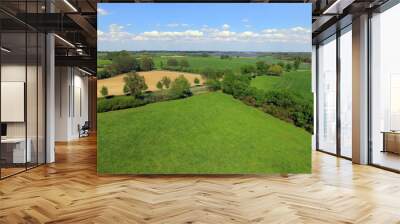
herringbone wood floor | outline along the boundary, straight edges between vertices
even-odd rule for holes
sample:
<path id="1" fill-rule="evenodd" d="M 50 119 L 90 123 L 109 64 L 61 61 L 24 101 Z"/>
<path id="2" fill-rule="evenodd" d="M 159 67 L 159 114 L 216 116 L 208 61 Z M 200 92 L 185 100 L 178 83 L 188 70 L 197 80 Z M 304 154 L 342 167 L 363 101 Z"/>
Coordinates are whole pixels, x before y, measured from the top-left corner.
<path id="1" fill-rule="evenodd" d="M 173 223 L 382 223 L 400 223 L 400 175 L 381 170 L 373 167 L 353 165 L 348 161 L 318 152 L 313 153 L 313 175 L 270 175 L 266 176 L 248 175 L 226 176 L 96 176 L 96 139 L 91 137 L 80 141 L 57 145 L 57 163 L 40 167 L 10 178 L 0 181 L 0 223 Z"/>

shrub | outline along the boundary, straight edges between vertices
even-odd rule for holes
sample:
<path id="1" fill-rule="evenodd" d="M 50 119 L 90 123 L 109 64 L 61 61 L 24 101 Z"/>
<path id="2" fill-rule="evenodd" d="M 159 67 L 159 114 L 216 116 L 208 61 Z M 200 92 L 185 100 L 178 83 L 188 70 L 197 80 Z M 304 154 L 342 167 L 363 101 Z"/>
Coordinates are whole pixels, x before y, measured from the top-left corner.
<path id="1" fill-rule="evenodd" d="M 294 96 L 289 93 L 290 92 L 274 91 L 267 91 L 266 94 L 267 103 L 270 104 L 286 108 L 291 107 L 293 107 L 296 103 L 294 99 Z"/>
<path id="2" fill-rule="evenodd" d="M 255 67 L 252 65 L 244 65 L 246 66 L 242 66 L 240 69 L 242 74 L 243 74 L 249 77 L 254 77 L 256 73 L 256 67 Z"/>
<path id="3" fill-rule="evenodd" d="M 222 55 L 221 54 L 220 59 L 229 59 L 232 58 L 228 55 Z"/>
<path id="4" fill-rule="evenodd" d="M 265 62 L 263 61 L 257 61 L 256 64 L 256 71 L 258 75 L 261 75 L 266 73 L 267 71 L 267 67 Z"/>
<path id="5" fill-rule="evenodd" d="M 271 65 L 266 63 L 265 66 L 266 74 L 267 72 L 271 66 Z"/>
<path id="6" fill-rule="evenodd" d="M 285 66 L 285 70 L 287 71 L 291 71 L 292 69 L 292 65 L 289 63 L 288 62 Z"/>
<path id="7" fill-rule="evenodd" d="M 185 68 L 189 67 L 189 63 L 187 59 L 183 59 L 180 61 L 180 65 L 182 68 L 187 67 Z"/>
<path id="8" fill-rule="evenodd" d="M 144 56 L 141 58 L 140 65 L 140 70 L 143 71 L 149 71 L 154 69 L 154 63 L 152 58 L 148 56 Z"/>
<path id="9" fill-rule="evenodd" d="M 200 83 L 200 81 L 197 77 L 194 79 L 194 83 L 197 85 L 201 84 Z"/>
<path id="10" fill-rule="evenodd" d="M 222 88 L 223 92 L 229 94 L 233 94 L 234 83 L 236 78 L 236 75 L 232 74 L 228 74 L 224 76 L 222 83 Z"/>
<path id="11" fill-rule="evenodd" d="M 161 82 L 164 87 L 165 85 L 166 90 L 167 89 L 169 88 L 171 83 L 171 79 L 169 77 L 165 76 L 161 79 Z"/>
<path id="12" fill-rule="evenodd" d="M 156 85 L 156 87 L 160 90 L 164 89 L 163 88 L 163 85 L 161 81 L 158 81 Z"/>
<path id="13" fill-rule="evenodd" d="M 231 94 L 235 97 L 243 96 L 245 92 L 246 92 L 250 85 L 250 81 L 247 76 L 243 75 L 241 75 L 229 74 L 225 75 L 223 80 L 222 83 L 222 88 L 223 92 L 230 94 Z"/>
<path id="14" fill-rule="evenodd" d="M 122 96 L 124 97 L 116 97 L 109 99 L 98 99 L 97 104 L 97 112 L 101 113 L 102 112 L 124 109 L 140 106 L 145 105 L 147 102 L 143 100 L 130 97 Z"/>
<path id="15" fill-rule="evenodd" d="M 184 98 L 192 95 L 192 93 L 190 89 L 190 84 L 188 80 L 182 75 L 181 75 L 172 82 L 169 92 L 170 96 L 174 99 L 180 98 Z"/>
<path id="16" fill-rule="evenodd" d="M 115 57 L 112 61 L 112 68 L 116 74 L 124 73 L 132 71 L 138 71 L 140 66 L 139 63 L 136 58 L 132 55 L 126 52 L 121 52 L 120 54 Z"/>
<path id="17" fill-rule="evenodd" d="M 297 102 L 293 109 L 291 116 L 291 118 L 296 126 L 302 127 L 306 129 L 307 131 L 312 132 L 313 130 L 313 106 L 311 103 L 301 102 Z"/>
<path id="18" fill-rule="evenodd" d="M 213 69 L 208 67 L 204 69 L 203 69 L 201 73 L 202 77 L 205 79 L 216 79 L 216 71 Z"/>
<path id="19" fill-rule="evenodd" d="M 129 92 L 132 96 L 136 98 L 140 96 L 143 93 L 141 92 L 145 90 L 148 88 L 145 82 L 144 77 L 139 75 L 135 72 L 130 72 L 125 75 L 124 80 L 125 84 L 129 90 Z"/>
<path id="20" fill-rule="evenodd" d="M 178 62 L 177 59 L 173 58 L 169 58 L 167 61 L 167 66 L 172 66 L 173 67 L 178 66 Z"/>
<path id="21" fill-rule="evenodd" d="M 294 70 L 298 71 L 297 70 L 299 69 L 300 65 L 301 62 L 299 58 L 296 58 L 293 64 Z"/>
<path id="22" fill-rule="evenodd" d="M 241 97 L 246 95 L 246 91 L 247 92 L 250 85 L 250 81 L 247 77 L 243 76 L 239 76 L 239 79 L 234 82 L 233 91 L 233 96 L 236 97 Z"/>
<path id="23" fill-rule="evenodd" d="M 108 65 L 104 67 L 104 71 L 108 73 L 111 76 L 109 77 L 116 75 L 120 73 L 120 71 L 117 66 L 118 65 L 110 64 L 112 65 Z"/>
<path id="24" fill-rule="evenodd" d="M 108 88 L 106 86 L 102 86 L 101 90 L 100 91 L 100 92 L 103 97 L 106 97 L 108 94 Z"/>
<path id="25" fill-rule="evenodd" d="M 266 93 L 262 90 L 258 89 L 254 87 L 250 87 L 245 91 L 244 95 L 246 96 L 250 96 L 255 100 L 254 105 L 257 106 L 261 106 L 266 100 Z"/>
<path id="26" fill-rule="evenodd" d="M 288 109 L 283 108 L 273 105 L 267 104 L 263 104 L 262 106 L 262 110 L 267 113 L 272 115 L 273 116 L 285 121 L 292 123 L 292 121 L 290 118 L 290 113 Z"/>
<path id="27" fill-rule="evenodd" d="M 111 75 L 107 70 L 103 69 L 97 72 L 97 78 L 99 79 L 103 79 L 111 77 Z"/>
<path id="28" fill-rule="evenodd" d="M 257 106 L 257 102 L 255 98 L 252 96 L 245 96 L 240 99 L 246 104 L 252 106 Z"/>
<path id="29" fill-rule="evenodd" d="M 207 85 L 207 88 L 211 91 L 216 91 L 221 89 L 221 82 L 219 80 L 215 79 L 210 79 L 208 80 L 207 80 L 205 84 Z"/>
<path id="30" fill-rule="evenodd" d="M 130 95 L 130 91 L 127 85 L 125 84 L 124 83 L 123 89 L 123 93 L 126 95 Z"/>
<path id="31" fill-rule="evenodd" d="M 283 71 L 282 66 L 278 65 L 271 65 L 268 69 L 267 73 L 269 74 L 267 75 L 278 76 L 282 75 Z"/>

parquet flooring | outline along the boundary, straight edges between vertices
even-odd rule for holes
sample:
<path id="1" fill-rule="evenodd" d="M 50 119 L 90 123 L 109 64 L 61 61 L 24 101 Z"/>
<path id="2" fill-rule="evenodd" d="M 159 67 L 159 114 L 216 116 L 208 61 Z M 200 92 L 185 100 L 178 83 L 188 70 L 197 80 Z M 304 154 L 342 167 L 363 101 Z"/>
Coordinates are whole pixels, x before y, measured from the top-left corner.
<path id="1" fill-rule="evenodd" d="M 96 137 L 90 137 L 68 144 L 57 144 L 56 163 L 40 167 L 4 180 L 0 181 L 0 223 L 374 223 L 400 223 L 400 175 L 368 166 L 354 165 L 349 161 L 318 152 L 313 152 L 313 175 L 286 175 L 170 176 L 100 176 L 96 175 Z"/>

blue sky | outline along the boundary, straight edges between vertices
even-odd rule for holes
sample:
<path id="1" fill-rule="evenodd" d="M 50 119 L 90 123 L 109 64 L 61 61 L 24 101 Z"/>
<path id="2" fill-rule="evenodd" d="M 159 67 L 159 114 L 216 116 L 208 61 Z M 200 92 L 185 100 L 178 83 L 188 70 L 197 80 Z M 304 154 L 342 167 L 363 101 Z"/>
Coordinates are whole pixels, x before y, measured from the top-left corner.
<path id="1" fill-rule="evenodd" d="M 142 4 L 132 3 L 98 3 L 98 50 L 188 50 L 251 51 L 311 51 L 311 4 L 266 4 L 262 3 L 242 4 L 190 3 L 161 4 L 151 3 Z"/>

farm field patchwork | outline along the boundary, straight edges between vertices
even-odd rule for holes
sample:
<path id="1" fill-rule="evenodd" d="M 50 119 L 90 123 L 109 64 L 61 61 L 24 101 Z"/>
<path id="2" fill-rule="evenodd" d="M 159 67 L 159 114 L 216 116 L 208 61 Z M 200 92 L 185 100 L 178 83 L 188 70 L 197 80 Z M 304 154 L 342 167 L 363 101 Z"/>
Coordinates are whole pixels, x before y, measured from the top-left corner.
<path id="1" fill-rule="evenodd" d="M 199 74 L 190 73 L 182 72 L 172 71 L 152 70 L 154 71 L 142 72 L 138 72 L 139 75 L 143 76 L 148 87 L 148 90 L 153 91 L 158 90 L 156 86 L 157 82 L 161 80 L 165 76 L 166 76 L 173 80 L 182 75 L 194 86 L 194 79 L 197 78 L 200 80 L 200 84 L 204 82 L 202 78 Z M 101 79 L 97 81 L 98 92 L 97 95 L 99 98 L 101 95 L 100 91 L 103 86 L 107 86 L 109 95 L 123 95 L 124 79 L 123 81 L 124 73 L 110 78 L 105 79 Z"/>
<path id="2" fill-rule="evenodd" d="M 103 113 L 98 113 L 98 171 L 102 173 L 123 174 L 163 174 L 238 173 L 301 173 L 310 172 L 311 165 L 311 135 L 306 131 L 271 116 L 255 108 L 248 106 L 228 95 L 217 92 L 193 96 L 189 98 L 151 104 L 141 107 Z"/>

